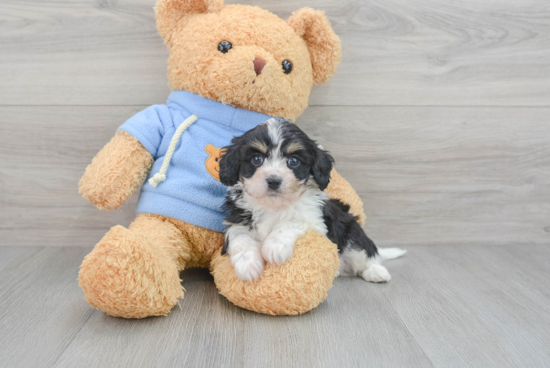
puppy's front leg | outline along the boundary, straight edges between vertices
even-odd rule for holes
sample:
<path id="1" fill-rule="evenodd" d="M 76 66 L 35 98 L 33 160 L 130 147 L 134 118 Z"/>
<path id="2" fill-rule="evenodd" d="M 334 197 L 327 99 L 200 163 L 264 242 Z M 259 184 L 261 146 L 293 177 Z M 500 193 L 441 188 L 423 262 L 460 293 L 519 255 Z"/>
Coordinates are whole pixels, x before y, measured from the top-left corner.
<path id="1" fill-rule="evenodd" d="M 294 245 L 297 239 L 305 234 L 304 230 L 293 227 L 293 224 L 285 223 L 276 227 L 268 236 L 265 240 L 261 249 L 261 253 L 264 260 L 272 264 L 281 265 L 292 257 Z"/>
<path id="2" fill-rule="evenodd" d="M 248 229 L 242 226 L 232 226 L 226 231 L 227 252 L 230 256 L 230 259 L 238 278 L 242 280 L 252 282 L 257 280 L 262 275 L 264 267 L 264 261 L 262 258 L 258 244 Z"/>

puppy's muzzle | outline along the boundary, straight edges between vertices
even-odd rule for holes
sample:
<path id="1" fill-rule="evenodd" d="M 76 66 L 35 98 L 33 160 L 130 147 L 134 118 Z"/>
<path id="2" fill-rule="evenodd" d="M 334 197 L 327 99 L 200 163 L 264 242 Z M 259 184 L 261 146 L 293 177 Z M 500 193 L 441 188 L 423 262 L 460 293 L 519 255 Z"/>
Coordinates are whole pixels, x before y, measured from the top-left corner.
<path id="1" fill-rule="evenodd" d="M 268 187 L 270 190 L 274 191 L 278 190 L 281 185 L 282 181 L 282 179 L 278 177 L 274 176 L 269 176 L 266 180 Z"/>

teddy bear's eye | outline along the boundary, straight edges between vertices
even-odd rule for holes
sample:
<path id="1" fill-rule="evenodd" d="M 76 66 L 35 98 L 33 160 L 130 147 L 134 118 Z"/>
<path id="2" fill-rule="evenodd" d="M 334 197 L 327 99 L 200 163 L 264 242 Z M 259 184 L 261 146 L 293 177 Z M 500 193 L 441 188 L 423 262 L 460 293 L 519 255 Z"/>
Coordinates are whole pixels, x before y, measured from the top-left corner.
<path id="1" fill-rule="evenodd" d="M 284 71 L 285 74 L 289 74 L 292 70 L 292 63 L 290 61 L 286 60 L 285 59 L 282 63 L 282 67 Z"/>
<path id="2" fill-rule="evenodd" d="M 218 50 L 223 53 L 227 53 L 232 47 L 232 44 L 228 41 L 221 41 L 218 46 Z"/>

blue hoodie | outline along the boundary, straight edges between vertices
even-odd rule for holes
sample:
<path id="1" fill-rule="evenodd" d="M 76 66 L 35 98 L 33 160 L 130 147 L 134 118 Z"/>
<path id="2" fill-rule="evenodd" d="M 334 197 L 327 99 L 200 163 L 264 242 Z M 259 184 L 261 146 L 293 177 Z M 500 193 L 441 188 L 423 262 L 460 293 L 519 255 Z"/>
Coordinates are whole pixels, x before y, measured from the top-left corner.
<path id="1" fill-rule="evenodd" d="M 154 163 L 147 179 L 142 187 L 136 210 L 137 213 L 148 213 L 162 215 L 216 231 L 223 231 L 224 227 L 222 223 L 223 215 L 221 208 L 227 188 L 207 170 L 206 164 L 213 147 L 221 148 L 230 144 L 232 138 L 241 135 L 270 118 L 270 116 L 260 113 L 233 107 L 184 91 L 172 91 L 166 105 L 153 105 L 135 115 L 124 123 L 119 129 L 127 132 L 134 137 L 150 152 L 154 159 Z M 171 140 L 177 127 L 193 114 L 198 116 L 198 120 L 185 130 L 178 142 L 166 173 L 166 180 L 154 187 L 147 181 L 159 171 Z"/>

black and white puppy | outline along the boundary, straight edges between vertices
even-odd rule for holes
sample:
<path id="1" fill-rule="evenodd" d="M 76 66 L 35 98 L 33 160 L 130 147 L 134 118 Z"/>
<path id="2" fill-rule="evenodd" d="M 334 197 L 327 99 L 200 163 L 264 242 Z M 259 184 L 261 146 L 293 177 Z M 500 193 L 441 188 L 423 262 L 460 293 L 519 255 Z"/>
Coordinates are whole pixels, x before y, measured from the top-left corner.
<path id="1" fill-rule="evenodd" d="M 309 230 L 324 234 L 338 246 L 340 261 L 339 275 L 352 276 L 359 275 L 369 282 L 388 282 L 391 278 L 386 268 L 381 265 L 381 260 L 395 258 L 405 254 L 404 250 L 394 248 L 378 249 L 365 233 L 349 210 L 349 206 L 328 197 L 323 191 L 329 183 L 334 159 L 294 124 L 280 119 L 270 119 L 239 137 L 234 138 L 231 145 L 224 148 L 224 154 L 220 161 L 220 181 L 229 187 L 223 208 L 226 214 L 224 222 L 227 227 L 222 254 L 229 254 L 237 276 L 241 279 L 252 282 L 258 279 L 263 272 L 265 262 L 281 265 L 292 256 L 295 242 Z"/>

